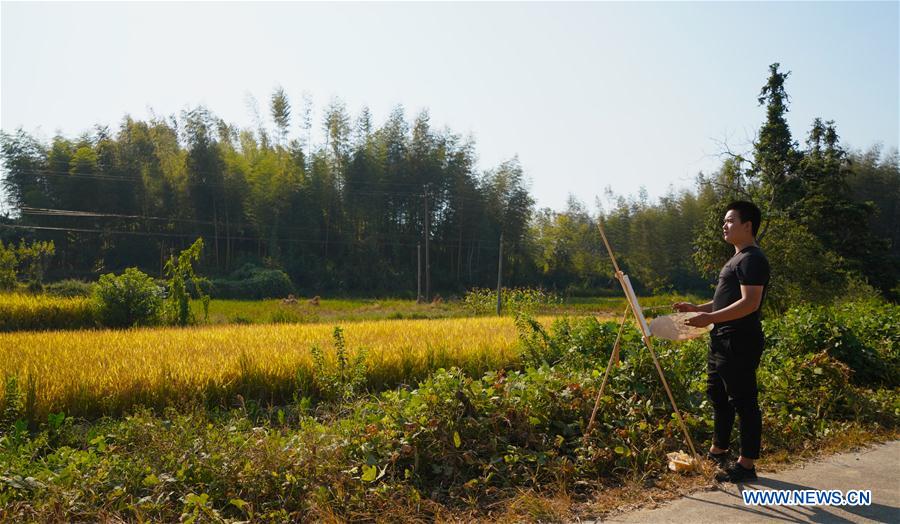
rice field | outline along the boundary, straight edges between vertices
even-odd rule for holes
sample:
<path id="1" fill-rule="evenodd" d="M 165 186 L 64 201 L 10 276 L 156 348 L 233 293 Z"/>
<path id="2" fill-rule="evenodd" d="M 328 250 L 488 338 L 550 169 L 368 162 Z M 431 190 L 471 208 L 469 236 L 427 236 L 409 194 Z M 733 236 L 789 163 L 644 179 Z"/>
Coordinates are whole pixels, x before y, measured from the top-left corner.
<path id="1" fill-rule="evenodd" d="M 0 331 L 35 330 L 41 330 L 50 328 L 61 329 L 78 329 L 94 325 L 94 313 L 90 299 L 81 297 L 67 298 L 50 296 L 42 294 L 37 295 L 22 293 L 0 293 Z"/>
<path id="2" fill-rule="evenodd" d="M 271 324 L 111 330 L 0 333 L 0 378 L 15 375 L 22 395 L 23 415 L 30 420 L 44 420 L 49 413 L 64 412 L 69 415 L 89 417 L 119 415 L 139 405 L 156 408 L 200 401 L 206 405 L 233 405 L 238 395 L 264 403 L 289 401 L 297 388 L 313 380 L 314 367 L 310 349 L 317 345 L 330 355 L 334 324 Z M 363 321 L 343 324 L 344 336 L 350 354 L 364 348 L 367 352 L 367 385 L 373 389 L 384 389 L 403 383 L 413 383 L 437 368 L 456 366 L 476 375 L 489 370 L 517 364 L 519 343 L 512 317 L 482 317 L 449 319 Z"/>

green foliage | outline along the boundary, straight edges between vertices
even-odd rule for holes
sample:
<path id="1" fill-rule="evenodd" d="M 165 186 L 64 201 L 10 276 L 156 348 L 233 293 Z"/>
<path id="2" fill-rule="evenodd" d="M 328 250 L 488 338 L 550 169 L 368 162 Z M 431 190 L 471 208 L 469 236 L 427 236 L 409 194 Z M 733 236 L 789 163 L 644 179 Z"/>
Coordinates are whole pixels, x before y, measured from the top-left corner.
<path id="1" fill-rule="evenodd" d="M 554 320 L 549 331 L 533 318 L 525 314 L 518 314 L 515 320 L 521 346 L 523 364 L 528 367 L 552 366 L 562 364 L 584 367 L 589 362 L 598 362 L 608 357 L 613 345 L 617 332 L 616 326 L 611 322 L 600 323 L 593 317 L 574 318 L 562 317 Z M 636 330 L 632 328 L 624 338 L 629 342 L 634 342 Z"/>
<path id="2" fill-rule="evenodd" d="M 768 210 L 783 208 L 785 204 L 784 199 L 790 197 L 781 191 L 793 176 L 800 159 L 785 116 L 788 111 L 788 96 L 784 84 L 791 72 L 780 72 L 780 63 L 774 63 L 769 66 L 769 76 L 758 97 L 758 104 L 766 106 L 766 120 L 760 129 L 754 152 L 754 162 L 748 175 L 750 179 L 758 180 L 758 198 Z"/>
<path id="3" fill-rule="evenodd" d="M 535 262 L 545 278 L 552 282 L 557 288 L 564 289 L 566 293 L 591 291 L 606 286 L 612 271 L 608 256 L 599 238 L 596 220 L 587 211 L 582 203 L 571 197 L 567 204 L 567 209 L 562 212 L 554 212 L 549 209 L 542 210 L 534 217 L 529 236 L 535 247 Z"/>
<path id="4" fill-rule="evenodd" d="M 282 145 L 284 144 L 290 124 L 291 112 L 291 107 L 289 101 L 283 88 L 279 88 L 272 94 L 270 107 L 273 120 L 279 132 Z"/>
<path id="5" fill-rule="evenodd" d="M 805 306 L 792 308 L 781 317 L 768 322 L 766 326 L 770 345 L 779 355 L 808 356 L 823 353 L 847 366 L 854 383 L 861 385 L 877 385 L 892 388 L 900 387 L 900 329 L 900 306 L 870 301 L 866 302 L 851 302 L 829 308 L 818 306 Z"/>
<path id="6" fill-rule="evenodd" d="M 604 213 L 603 224 L 621 269 L 629 274 L 635 289 L 642 294 L 669 292 L 674 290 L 707 292 L 709 282 L 704 273 L 693 264 L 691 258 L 696 251 L 689 241 L 698 230 L 708 209 L 716 204 L 716 198 L 700 184 L 697 194 L 687 191 L 676 192 L 672 189 L 655 204 L 650 203 L 645 192 L 640 193 L 638 198 L 617 197 L 610 209 Z M 607 266 L 605 287 L 618 291 L 618 285 L 613 276 L 611 267 Z M 596 230 L 593 239 L 605 257 L 609 257 Z"/>
<path id="7" fill-rule="evenodd" d="M 361 391 L 366 382 L 367 367 L 366 360 L 367 353 L 365 349 L 359 349 L 352 358 L 347 349 L 341 328 L 335 326 L 333 334 L 334 346 L 335 350 L 333 360 L 326 356 L 324 352 L 317 346 L 312 347 L 310 351 L 314 362 L 313 385 L 323 398 L 328 400 L 344 402 L 348 401 Z"/>
<path id="8" fill-rule="evenodd" d="M 94 283 L 73 279 L 66 279 L 60 281 L 45 285 L 44 289 L 47 294 L 52 296 L 72 298 L 73 297 L 90 297 L 93 293 Z"/>
<path id="9" fill-rule="evenodd" d="M 198 276 L 195 271 L 194 264 L 199 261 L 204 246 L 202 238 L 198 238 L 191 246 L 179 253 L 177 258 L 172 255 L 166 263 L 164 269 L 167 279 L 168 294 L 164 308 L 165 317 L 168 323 L 180 326 L 184 326 L 195 321 L 190 305 L 191 296 L 189 286 L 196 290 L 203 305 L 204 317 L 208 320 L 209 295 L 202 291 L 209 284 L 206 279 Z"/>
<path id="10" fill-rule="evenodd" d="M 900 276 L 900 153 L 895 149 L 889 152 L 883 152 L 881 146 L 876 145 L 863 152 L 850 152 L 845 164 L 848 193 L 856 203 L 865 203 L 873 208 L 868 217 L 868 229 L 877 238 L 887 240 L 890 246 L 876 254 L 876 267 L 866 266 L 862 272 L 882 291 L 890 293 L 890 286 L 900 287 L 897 283 Z M 894 292 L 892 296 L 894 300 L 900 300 L 900 292 Z"/>
<path id="11" fill-rule="evenodd" d="M 10 290 L 16 288 L 17 276 L 21 273 L 31 292 L 39 292 L 43 290 L 42 282 L 44 274 L 49 263 L 55 252 L 55 245 L 53 241 L 38 241 L 26 242 L 23 238 L 16 247 L 11 241 L 7 246 L 0 240 L 0 290 Z"/>
<path id="12" fill-rule="evenodd" d="M 501 288 L 502 310 L 509 314 L 516 315 L 520 313 L 534 313 L 543 309 L 548 309 L 562 303 L 562 299 L 555 293 L 543 289 L 527 288 Z M 475 288 L 466 292 L 463 302 L 468 310 L 477 315 L 482 314 L 496 313 L 497 291 L 486 288 Z"/>
<path id="13" fill-rule="evenodd" d="M 129 327 L 155 324 L 159 321 L 162 305 L 162 299 L 160 290 L 153 279 L 136 268 L 127 268 L 123 274 L 117 276 L 110 273 L 101 276 L 93 291 L 93 297 L 97 313 L 97 319 L 102 325 L 110 327 Z"/>
<path id="14" fill-rule="evenodd" d="M 778 215 L 769 219 L 769 232 L 762 246 L 773 268 L 769 288 L 767 292 L 767 307 L 780 313 L 792 305 L 805 304 L 827 304 L 844 293 L 848 284 L 848 275 L 841 268 L 841 258 L 835 253 L 825 249 L 818 238 L 814 235 L 801 223 Z"/>
<path id="15" fill-rule="evenodd" d="M 16 276 L 16 270 L 18 263 L 17 251 L 11 242 L 7 247 L 0 240 L 0 291 L 4 291 L 14 289 L 17 281 Z"/>
<path id="16" fill-rule="evenodd" d="M 281 309 L 274 311 L 270 314 L 269 321 L 272 323 L 278 324 L 293 323 L 298 323 L 302 321 L 302 317 L 294 312 Z"/>
<path id="17" fill-rule="evenodd" d="M 0 432 L 6 432 L 11 429 L 16 422 L 21 419 L 24 413 L 24 407 L 23 396 L 20 389 L 17 375 L 11 374 L 5 376 L 4 386 L 3 407 L 2 418 L 0 418 Z"/>
<path id="18" fill-rule="evenodd" d="M 246 264 L 234 272 L 226 279 L 212 279 L 212 289 L 211 293 L 214 298 L 253 300 L 271 298 L 282 298 L 295 293 L 295 289 L 288 275 L 280 270 L 257 267 L 251 264 Z"/>
<path id="19" fill-rule="evenodd" d="M 55 253 L 55 245 L 53 241 L 34 241 L 28 244 L 23 240 L 21 240 L 17 249 L 17 259 L 26 280 L 29 284 L 33 283 L 42 284 L 43 277 L 50 260 Z"/>

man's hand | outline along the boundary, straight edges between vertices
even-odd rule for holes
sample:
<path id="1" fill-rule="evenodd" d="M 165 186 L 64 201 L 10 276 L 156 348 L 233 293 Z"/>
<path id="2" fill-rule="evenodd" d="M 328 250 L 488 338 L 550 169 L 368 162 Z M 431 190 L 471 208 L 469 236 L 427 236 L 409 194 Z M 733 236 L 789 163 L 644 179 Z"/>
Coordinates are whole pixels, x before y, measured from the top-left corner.
<path id="1" fill-rule="evenodd" d="M 700 312 L 701 310 L 699 307 L 693 304 L 685 302 L 678 302 L 673 304 L 673 308 L 677 311 L 682 312 Z"/>
<path id="2" fill-rule="evenodd" d="M 685 324 L 689 326 L 702 328 L 712 323 L 712 315 L 708 313 L 699 313 L 699 314 L 689 319 L 685 320 Z"/>

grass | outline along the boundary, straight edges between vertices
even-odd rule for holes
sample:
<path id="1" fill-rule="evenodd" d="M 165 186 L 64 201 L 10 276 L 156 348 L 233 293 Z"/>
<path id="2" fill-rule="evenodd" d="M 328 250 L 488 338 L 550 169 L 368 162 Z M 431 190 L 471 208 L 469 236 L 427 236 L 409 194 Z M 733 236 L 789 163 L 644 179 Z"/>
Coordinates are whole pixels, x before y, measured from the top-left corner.
<path id="1" fill-rule="evenodd" d="M 295 303 L 286 303 L 280 299 L 254 300 L 230 300 L 214 299 L 210 301 L 208 319 L 204 319 L 203 307 L 200 301 L 192 301 L 191 308 L 199 323 L 216 325 L 237 324 L 298 323 L 302 324 L 352 322 L 382 320 L 459 318 L 477 316 L 493 316 L 493 304 L 489 309 L 490 313 L 477 314 L 460 300 L 419 304 L 412 300 L 385 298 L 320 299 L 316 306 L 306 298 L 299 298 Z M 65 298 L 46 294 L 0 293 L 0 332 L 90 329 L 98 327 L 90 299 L 79 297 Z M 562 303 L 534 308 L 533 313 L 541 315 L 578 315 L 619 316 L 625 309 L 625 297 L 566 298 Z M 647 310 L 657 308 L 665 310 L 674 302 L 683 300 L 701 302 L 706 299 L 691 296 L 673 295 L 659 295 L 640 298 L 641 305 Z M 510 316 L 515 312 L 507 307 L 503 313 Z"/>
<path id="2" fill-rule="evenodd" d="M 321 299 L 318 306 L 310 304 L 308 299 L 301 298 L 295 303 L 287 304 L 279 299 L 251 301 L 213 299 L 210 303 L 208 322 L 213 324 L 232 323 L 246 323 L 291 322 L 301 323 L 362 321 L 390 319 L 422 319 L 455 318 L 477 316 L 461 301 L 417 304 L 415 300 L 366 298 L 346 299 Z M 536 308 L 534 313 L 541 315 L 593 315 L 606 317 L 620 315 L 625 309 L 625 297 L 566 298 L 561 304 Z M 696 296 L 673 295 L 640 296 L 639 301 L 644 309 L 665 309 L 673 303 L 679 301 L 703 302 L 707 300 Z M 202 306 L 197 302 L 191 305 L 197 318 L 203 318 Z M 515 311 L 505 308 L 504 315 L 512 315 Z"/>
<path id="3" fill-rule="evenodd" d="M 214 299 L 210 301 L 208 322 L 212 324 L 245 323 L 306 323 L 360 321 L 391 319 L 429 319 L 467 316 L 467 312 L 456 303 L 427 304 L 418 304 L 413 300 L 389 299 L 321 299 L 317 305 L 310 304 L 309 300 L 300 298 L 296 303 L 286 303 L 280 299 L 271 299 L 254 301 Z M 203 319 L 202 305 L 196 300 L 191 306 L 197 318 Z"/>

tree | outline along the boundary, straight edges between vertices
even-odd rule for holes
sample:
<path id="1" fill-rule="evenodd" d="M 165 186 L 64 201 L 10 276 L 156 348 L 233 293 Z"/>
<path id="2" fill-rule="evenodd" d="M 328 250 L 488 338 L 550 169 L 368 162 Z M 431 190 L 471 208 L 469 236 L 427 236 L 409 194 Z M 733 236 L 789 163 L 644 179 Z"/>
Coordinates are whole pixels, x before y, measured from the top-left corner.
<path id="1" fill-rule="evenodd" d="M 184 113 L 185 129 L 188 146 L 186 162 L 187 187 L 193 210 L 193 217 L 199 221 L 212 224 L 213 234 L 214 261 L 217 268 L 220 263 L 219 228 L 219 210 L 223 205 L 223 196 L 224 182 L 223 177 L 224 165 L 218 144 L 212 131 L 216 118 L 203 106 Z"/>
<path id="2" fill-rule="evenodd" d="M 53 241 L 34 241 L 27 244 L 24 240 L 19 243 L 16 255 L 22 272 L 29 284 L 40 286 L 49 263 L 55 253 L 55 246 Z"/>
<path id="3" fill-rule="evenodd" d="M 169 323 L 180 326 L 184 326 L 194 321 L 194 315 L 190 308 L 191 288 L 199 295 L 203 305 L 205 317 L 208 317 L 208 308 L 210 297 L 203 291 L 209 284 L 207 280 L 197 275 L 194 266 L 200 259 L 204 245 L 202 238 L 198 238 L 190 247 L 184 250 L 176 257 L 170 257 L 165 266 L 165 273 L 168 278 L 168 296 L 165 303 L 164 310 Z"/>
<path id="4" fill-rule="evenodd" d="M 802 197 L 793 203 L 787 215 L 804 224 L 825 248 L 839 255 L 842 261 L 841 268 L 862 275 L 867 274 L 874 284 L 884 292 L 888 292 L 896 280 L 889 255 L 890 241 L 875 236 L 869 226 L 871 216 L 877 211 L 873 203 L 854 201 L 846 179 L 849 168 L 847 155 L 840 145 L 838 135 L 833 121 L 824 122 L 816 117 L 810 130 L 806 149 L 798 170 L 802 184 Z"/>
<path id="5" fill-rule="evenodd" d="M 52 207 L 50 188 L 51 184 L 51 174 L 46 166 L 47 152 L 44 146 L 33 137 L 20 128 L 13 135 L 0 131 L 0 149 L 2 149 L 3 169 L 3 178 L 2 185 L 11 205 L 20 210 L 24 207 Z"/>
<path id="6" fill-rule="evenodd" d="M 337 98 L 333 98 L 326 110 L 323 122 L 323 130 L 326 136 L 325 150 L 331 167 L 334 172 L 340 172 L 345 164 L 349 153 L 350 137 L 350 118 L 347 112 L 345 103 Z"/>
<path id="7" fill-rule="evenodd" d="M 501 163 L 497 168 L 486 173 L 481 182 L 487 200 L 486 205 L 488 216 L 492 223 L 492 231 L 498 240 L 502 231 L 504 241 L 511 249 L 504 249 L 504 270 L 513 278 L 524 276 L 529 270 L 531 261 L 527 255 L 528 251 L 524 240 L 533 211 L 535 201 L 530 195 L 527 188 L 524 174 L 517 156 L 512 159 Z"/>
<path id="8" fill-rule="evenodd" d="M 876 145 L 865 151 L 852 152 L 848 154 L 846 179 L 847 185 L 854 201 L 859 202 L 868 202 L 874 205 L 876 211 L 869 218 L 869 228 L 876 237 L 887 239 L 890 243 L 890 252 L 893 257 L 900 258 L 900 153 L 896 150 L 885 152 L 881 147 Z M 900 267 L 900 260 L 893 267 Z"/>
<path id="9" fill-rule="evenodd" d="M 789 98 L 785 89 L 785 82 L 791 72 L 783 73 L 779 71 L 780 63 L 772 63 L 769 68 L 770 74 L 758 97 L 758 104 L 766 106 L 766 119 L 760 129 L 754 149 L 754 161 L 748 174 L 749 179 L 761 182 L 756 187 L 758 196 L 757 200 L 763 211 L 771 211 L 784 208 L 797 196 L 783 190 L 783 186 L 793 181 L 799 158 L 785 115 L 788 111 Z"/>
<path id="10" fill-rule="evenodd" d="M 279 132 L 279 144 L 283 147 L 285 146 L 291 118 L 291 106 L 286 94 L 282 88 L 278 87 L 271 96 L 271 102 L 270 109 L 272 117 Z"/>
<path id="11" fill-rule="evenodd" d="M 598 242 L 598 234 L 597 222 L 587 211 L 582 203 L 570 195 L 564 212 L 554 212 L 549 209 L 543 209 L 535 215 L 529 235 L 535 247 L 536 263 L 544 279 L 557 288 L 576 293 L 591 293 L 606 285 L 611 277 L 612 271 L 608 256 L 602 243 Z"/>
<path id="12" fill-rule="evenodd" d="M 12 290 L 15 286 L 17 281 L 16 274 L 18 263 L 17 251 L 14 245 L 5 246 L 0 239 L 0 290 Z"/>

